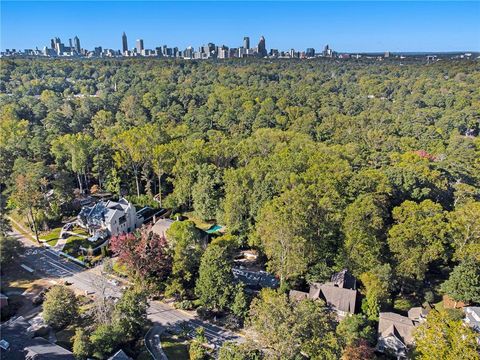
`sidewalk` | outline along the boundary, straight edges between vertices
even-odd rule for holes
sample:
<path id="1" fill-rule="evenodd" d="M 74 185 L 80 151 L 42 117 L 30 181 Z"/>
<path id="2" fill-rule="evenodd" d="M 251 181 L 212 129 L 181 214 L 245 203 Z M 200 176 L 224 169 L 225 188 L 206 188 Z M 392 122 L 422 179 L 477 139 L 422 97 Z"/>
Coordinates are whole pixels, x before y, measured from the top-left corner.
<path id="1" fill-rule="evenodd" d="M 38 246 L 42 246 L 42 244 L 39 244 L 35 239 L 35 238 L 32 233 L 28 230 L 21 224 L 11 217 L 7 215 L 7 219 L 11 222 L 12 222 L 13 227 L 24 236 L 30 240 Z"/>

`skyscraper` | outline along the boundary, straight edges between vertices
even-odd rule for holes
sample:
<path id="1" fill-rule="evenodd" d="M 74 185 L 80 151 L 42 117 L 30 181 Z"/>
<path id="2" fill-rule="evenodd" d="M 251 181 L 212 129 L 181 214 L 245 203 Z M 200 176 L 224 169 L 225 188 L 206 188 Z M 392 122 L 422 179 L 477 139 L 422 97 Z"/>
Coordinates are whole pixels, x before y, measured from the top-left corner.
<path id="1" fill-rule="evenodd" d="M 141 54 L 143 49 L 144 49 L 144 46 L 143 39 L 137 39 L 136 44 L 137 53 Z"/>
<path id="2" fill-rule="evenodd" d="M 124 55 L 128 50 L 128 46 L 127 37 L 125 33 L 126 32 L 123 32 L 122 39 L 122 51 Z"/>
<path id="3" fill-rule="evenodd" d="M 246 49 L 250 49 L 250 41 L 249 37 L 244 37 L 243 42 L 243 47 Z"/>
<path id="4" fill-rule="evenodd" d="M 315 57 L 315 49 L 313 48 L 307 48 L 305 54 L 308 57 Z"/>
<path id="5" fill-rule="evenodd" d="M 55 43 L 55 48 L 57 55 L 61 55 L 64 51 L 64 45 L 61 41 L 60 38 L 56 37 L 54 41 Z"/>
<path id="6" fill-rule="evenodd" d="M 77 54 L 80 54 L 81 50 L 80 40 L 79 40 L 78 36 L 75 36 L 74 39 L 74 49 Z"/>
<path id="7" fill-rule="evenodd" d="M 264 57 L 268 55 L 266 48 L 266 44 L 264 36 L 261 36 L 258 45 L 257 49 L 259 57 Z"/>

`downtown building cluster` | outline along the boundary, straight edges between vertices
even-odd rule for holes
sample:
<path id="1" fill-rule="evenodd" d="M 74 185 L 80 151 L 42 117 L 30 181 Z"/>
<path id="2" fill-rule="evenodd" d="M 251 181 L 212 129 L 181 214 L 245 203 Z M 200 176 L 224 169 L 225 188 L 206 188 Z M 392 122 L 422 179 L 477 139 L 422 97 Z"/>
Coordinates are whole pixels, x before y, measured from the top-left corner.
<path id="1" fill-rule="evenodd" d="M 210 43 L 201 46 L 196 49 L 190 46 L 183 50 L 176 47 L 169 47 L 165 45 L 151 49 L 145 48 L 143 39 L 136 39 L 134 47 L 129 48 L 127 35 L 123 32 L 121 42 L 121 50 L 105 49 L 100 46 L 90 50 L 82 48 L 78 36 L 69 39 L 67 45 L 62 42 L 60 38 L 56 37 L 50 40 L 50 44 L 42 49 L 26 49 L 22 51 L 14 49 L 6 49 L 6 51 L 0 53 L 1 57 L 10 56 L 27 56 L 50 57 L 79 57 L 90 58 L 101 57 L 105 58 L 110 57 L 156 57 L 190 59 L 217 59 L 240 58 L 254 57 L 263 58 L 296 58 L 335 57 L 336 53 L 327 44 L 321 53 L 316 53 L 314 48 L 307 48 L 306 51 L 296 51 L 294 48 L 287 51 L 280 51 L 276 49 L 267 50 L 265 36 L 261 36 L 256 46 L 250 46 L 250 37 L 244 36 L 242 46 L 231 48 L 225 45 L 217 45 Z"/>

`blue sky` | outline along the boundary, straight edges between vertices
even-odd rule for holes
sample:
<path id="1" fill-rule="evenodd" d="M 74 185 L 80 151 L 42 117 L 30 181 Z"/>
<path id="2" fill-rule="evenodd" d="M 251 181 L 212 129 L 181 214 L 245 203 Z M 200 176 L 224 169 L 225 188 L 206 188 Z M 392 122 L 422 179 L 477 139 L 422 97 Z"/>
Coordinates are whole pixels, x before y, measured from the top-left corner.
<path id="1" fill-rule="evenodd" d="M 460 2 L 416 2 L 412 1 L 396 2 L 392 1 L 378 2 L 349 1 L 327 2 L 272 2 L 222 2 L 104 1 L 33 1 L 0 1 L 1 19 L 1 48 L 41 48 L 49 43 L 50 38 L 59 36 L 66 45 L 69 38 L 78 35 L 82 46 L 89 49 L 100 45 L 106 48 L 121 49 L 121 32 L 127 32 L 129 49 L 134 46 L 135 39 L 143 37 L 146 49 L 165 44 L 182 48 L 191 45 L 195 47 L 210 42 L 235 47 L 240 45 L 244 36 L 250 36 L 252 47 L 261 35 L 266 37 L 267 48 L 289 49 L 293 47 L 302 50 L 308 47 L 321 48 L 326 44 L 339 51 L 433 51 L 480 50 L 480 1 Z"/>

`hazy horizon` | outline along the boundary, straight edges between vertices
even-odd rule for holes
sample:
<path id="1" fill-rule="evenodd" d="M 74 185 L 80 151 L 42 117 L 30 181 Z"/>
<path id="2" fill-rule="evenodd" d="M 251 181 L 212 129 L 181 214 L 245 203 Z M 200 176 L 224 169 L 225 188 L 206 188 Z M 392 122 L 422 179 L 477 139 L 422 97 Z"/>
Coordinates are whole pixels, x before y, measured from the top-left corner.
<path id="1" fill-rule="evenodd" d="M 244 36 L 249 36 L 251 46 L 255 47 L 260 36 L 265 36 L 267 48 L 304 50 L 310 46 L 319 51 L 326 44 L 338 52 L 448 52 L 480 50 L 480 2 L 472 2 L 271 2 L 172 2 L 150 1 L 143 2 L 117 1 L 80 2 L 74 1 L 55 2 L 51 1 L 1 1 L 1 49 L 11 48 L 22 49 L 49 46 L 51 37 L 59 37 L 68 46 L 68 38 L 79 37 L 83 48 L 92 49 L 96 46 L 115 49 L 121 49 L 121 36 L 124 30 L 128 37 L 128 47 L 133 49 L 137 38 L 142 38 L 146 48 L 152 49 L 158 46 L 166 45 L 183 49 L 189 46 L 197 47 L 209 42 L 230 47 L 240 47 Z"/>

